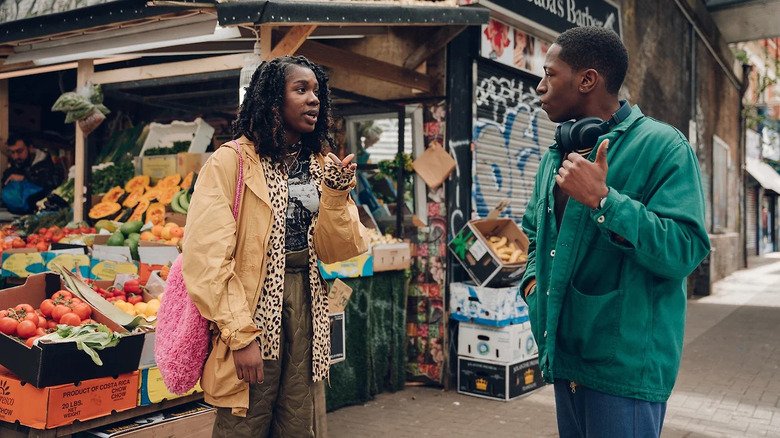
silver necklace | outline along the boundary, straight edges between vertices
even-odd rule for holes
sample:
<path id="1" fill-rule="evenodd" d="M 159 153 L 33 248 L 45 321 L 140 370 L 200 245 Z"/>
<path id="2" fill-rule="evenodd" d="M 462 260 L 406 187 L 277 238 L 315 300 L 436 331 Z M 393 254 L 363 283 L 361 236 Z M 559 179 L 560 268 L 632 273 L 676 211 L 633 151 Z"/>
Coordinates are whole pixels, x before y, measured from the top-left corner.
<path id="1" fill-rule="evenodd" d="M 283 161 L 286 169 L 287 175 L 289 175 L 291 170 L 295 168 L 297 164 L 299 156 L 302 150 L 302 146 L 299 141 L 296 145 L 298 148 L 294 153 L 286 154 L 282 161 Z M 289 158 L 292 157 L 292 159 Z"/>

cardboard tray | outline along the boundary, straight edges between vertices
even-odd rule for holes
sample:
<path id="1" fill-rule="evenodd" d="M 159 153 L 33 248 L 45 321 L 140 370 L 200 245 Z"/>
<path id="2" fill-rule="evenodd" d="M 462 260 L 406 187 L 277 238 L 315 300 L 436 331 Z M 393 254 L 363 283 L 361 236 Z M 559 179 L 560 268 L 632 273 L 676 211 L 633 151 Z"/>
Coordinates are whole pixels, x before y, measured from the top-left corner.
<path id="1" fill-rule="evenodd" d="M 143 334 L 124 336 L 116 346 L 97 352 L 103 362 L 102 366 L 97 366 L 85 352 L 79 351 L 74 343 L 42 344 L 30 348 L 5 334 L 0 334 L 0 363 L 23 380 L 38 388 L 133 372 L 138 366 L 144 342 Z M 55 292 L 63 288 L 63 284 L 59 275 L 52 273 L 43 273 L 30 276 L 24 284 L 13 288 L 0 290 L 0 308 L 13 307 L 21 303 L 28 303 L 36 307 Z M 92 319 L 107 326 L 117 332 L 127 334 L 127 330 L 93 308 Z"/>

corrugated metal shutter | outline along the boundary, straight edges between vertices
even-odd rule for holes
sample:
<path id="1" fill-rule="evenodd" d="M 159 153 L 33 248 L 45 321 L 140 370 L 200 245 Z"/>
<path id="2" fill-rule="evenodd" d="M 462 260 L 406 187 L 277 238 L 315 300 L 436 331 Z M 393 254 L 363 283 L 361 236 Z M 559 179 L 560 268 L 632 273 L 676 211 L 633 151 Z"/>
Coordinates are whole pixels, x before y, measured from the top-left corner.
<path id="1" fill-rule="evenodd" d="M 540 159 L 553 141 L 556 124 L 550 121 L 538 102 L 538 95 L 535 90 L 538 79 L 488 61 L 479 61 L 477 65 L 477 79 L 475 101 L 477 111 L 473 134 L 474 148 L 472 168 L 472 195 L 473 211 L 480 217 L 484 217 L 503 199 L 511 199 L 511 203 L 502 216 L 513 218 L 519 224 L 532 192 Z"/>
<path id="2" fill-rule="evenodd" d="M 746 250 L 749 255 L 757 255 L 758 229 L 758 224 L 760 220 L 758 212 L 758 208 L 757 189 L 754 187 L 749 187 L 746 191 L 747 213 L 747 223 Z"/>

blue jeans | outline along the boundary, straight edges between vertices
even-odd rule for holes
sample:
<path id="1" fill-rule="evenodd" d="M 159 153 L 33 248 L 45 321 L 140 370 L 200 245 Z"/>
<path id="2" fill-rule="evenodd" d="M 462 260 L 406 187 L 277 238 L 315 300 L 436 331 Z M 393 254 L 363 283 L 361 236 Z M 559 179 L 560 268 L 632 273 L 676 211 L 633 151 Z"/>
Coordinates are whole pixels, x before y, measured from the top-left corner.
<path id="1" fill-rule="evenodd" d="M 667 403 L 657 403 L 605 394 L 577 384 L 572 391 L 570 380 L 555 379 L 554 387 L 559 434 L 561 438 L 585 438 L 660 437 Z"/>

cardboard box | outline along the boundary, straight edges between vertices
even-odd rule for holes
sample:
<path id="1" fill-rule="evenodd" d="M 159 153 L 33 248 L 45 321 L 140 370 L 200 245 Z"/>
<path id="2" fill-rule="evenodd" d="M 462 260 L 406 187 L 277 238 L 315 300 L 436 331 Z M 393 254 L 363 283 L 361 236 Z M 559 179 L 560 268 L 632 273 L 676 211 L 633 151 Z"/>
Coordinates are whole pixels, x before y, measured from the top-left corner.
<path id="1" fill-rule="evenodd" d="M 149 124 L 149 131 L 139 155 L 143 157 L 148 149 L 157 148 L 173 147 L 175 141 L 189 141 L 190 145 L 187 152 L 194 153 L 204 153 L 210 144 L 215 130 L 206 122 L 199 117 L 190 122 L 176 120 L 167 124 L 163 124 L 154 122 Z"/>
<path id="2" fill-rule="evenodd" d="M 330 363 L 332 364 L 344 361 L 346 357 L 345 340 L 345 312 L 334 313 L 329 315 L 330 323 L 331 352 Z"/>
<path id="3" fill-rule="evenodd" d="M 187 215 L 186 214 L 171 212 L 166 212 L 165 219 L 165 223 L 173 222 L 183 228 L 186 224 L 186 219 Z"/>
<path id="4" fill-rule="evenodd" d="M 121 263 L 131 263 L 133 262 L 131 253 L 129 247 L 121 246 L 108 246 L 107 243 L 111 235 L 109 234 L 101 234 L 94 237 L 91 256 L 94 259 L 101 261 L 111 261 Z"/>
<path id="5" fill-rule="evenodd" d="M 500 327 L 512 324 L 518 324 L 529 321 L 528 308 L 522 297 L 522 292 L 518 286 L 513 286 L 500 288 L 480 287 L 470 283 L 450 283 L 450 318 L 464 322 L 470 322 L 490 326 Z"/>
<path id="6" fill-rule="evenodd" d="M 134 335 L 124 336 L 116 346 L 97 352 L 103 362 L 102 366 L 96 365 L 88 354 L 77 349 L 75 343 L 42 343 L 31 348 L 4 334 L 0 334 L 0 363 L 21 379 L 38 388 L 69 383 L 131 372 L 137 369 L 144 340 L 144 335 Z M 63 288 L 63 284 L 59 275 L 52 273 L 43 273 L 29 277 L 23 285 L 7 289 L 0 290 L 0 308 L 13 307 L 21 303 L 29 303 L 36 307 L 55 292 Z M 125 329 L 93 308 L 92 319 L 107 326 L 118 333 L 128 333 Z"/>
<path id="7" fill-rule="evenodd" d="M 320 261 L 318 261 L 320 271 L 324 279 L 347 278 L 365 277 L 373 275 L 373 258 L 370 253 L 366 253 L 359 256 L 349 259 L 345 261 L 332 264 L 324 264 Z"/>
<path id="8" fill-rule="evenodd" d="M 532 359 L 538 355 L 538 348 L 532 334 L 530 322 L 501 327 L 493 327 L 467 323 L 460 323 L 458 333 L 458 355 L 503 364 L 515 363 Z"/>
<path id="9" fill-rule="evenodd" d="M 410 268 L 411 264 L 411 248 L 409 243 L 399 243 L 397 244 L 376 245 L 372 247 L 373 263 L 373 268 L 374 272 L 379 272 L 397 270 L 402 270 Z"/>
<path id="10" fill-rule="evenodd" d="M 544 385 L 539 366 L 538 358 L 512 364 L 500 364 L 464 357 L 458 357 L 458 392 L 479 397 L 506 401 L 514 399 L 541 387 Z"/>
<path id="11" fill-rule="evenodd" d="M 90 278 L 97 280 L 113 280 L 117 274 L 139 274 L 138 264 L 126 262 L 119 262 L 107 260 L 100 260 L 93 258 L 90 273 Z"/>
<path id="12" fill-rule="evenodd" d="M 53 265 L 56 264 L 75 273 L 77 273 L 83 278 L 90 278 L 92 261 L 91 256 L 84 254 L 51 254 L 51 258 L 47 258 L 46 266 L 47 270 L 52 270 Z"/>
<path id="13" fill-rule="evenodd" d="M 493 251 L 488 243 L 489 236 L 506 237 L 508 242 L 512 242 L 527 255 L 529 241 L 527 237 L 512 219 L 497 217 L 506 204 L 498 206 L 486 219 L 470 220 L 449 243 L 448 247 L 470 276 L 477 285 L 493 287 L 516 284 L 522 279 L 526 265 L 525 261 L 511 264 L 503 262 Z"/>
<path id="14" fill-rule="evenodd" d="M 138 248 L 139 262 L 150 265 L 164 265 L 170 262 L 171 263 L 177 258 L 180 253 L 179 246 L 162 243 L 146 241 L 141 241 Z"/>
<path id="15" fill-rule="evenodd" d="M 198 392 L 202 392 L 199 382 L 191 391 L 181 395 L 177 395 L 169 392 L 157 367 L 152 367 L 140 370 L 138 398 L 138 406 L 143 406 L 161 402 L 164 400 L 170 400 L 193 394 Z"/>
<path id="16" fill-rule="evenodd" d="M 216 417 L 216 409 L 204 403 L 195 402 L 185 404 L 143 416 L 84 432 L 87 437 L 108 438 L 171 438 L 176 437 L 199 438 L 210 438 Z"/>
<path id="17" fill-rule="evenodd" d="M 174 154 L 169 155 L 164 155 L 146 156 L 140 157 L 141 163 L 141 174 L 149 176 L 152 184 L 156 183 L 160 179 L 178 173 L 178 157 Z"/>
<path id="18" fill-rule="evenodd" d="M 49 429 L 70 424 L 77 420 L 83 421 L 109 415 L 113 412 L 124 411 L 135 407 L 138 388 L 138 372 L 136 371 L 114 377 L 105 377 L 82 381 L 78 384 L 68 384 L 37 388 L 10 373 L 0 370 L 0 387 L 2 391 L 0 409 L 0 420 L 8 422 L 17 422 L 35 429 Z M 66 362 L 58 364 L 62 368 Z"/>

